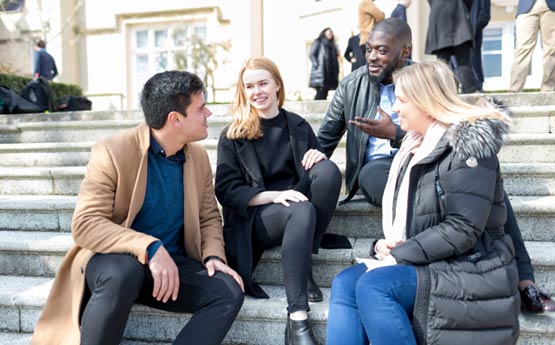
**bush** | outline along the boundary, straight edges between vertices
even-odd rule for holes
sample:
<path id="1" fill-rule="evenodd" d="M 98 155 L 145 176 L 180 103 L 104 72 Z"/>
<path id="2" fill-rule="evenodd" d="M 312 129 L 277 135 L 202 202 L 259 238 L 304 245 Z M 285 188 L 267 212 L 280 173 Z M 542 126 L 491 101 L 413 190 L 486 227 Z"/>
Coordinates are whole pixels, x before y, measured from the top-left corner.
<path id="1" fill-rule="evenodd" d="M 82 90 L 80 86 L 73 84 L 66 84 L 62 83 L 50 82 L 50 85 L 54 94 L 54 104 L 56 104 L 58 98 L 66 95 L 73 96 L 82 96 Z M 9 88 L 18 92 L 28 83 L 33 79 L 31 78 L 5 74 L 0 73 L 0 84 L 9 87 Z"/>

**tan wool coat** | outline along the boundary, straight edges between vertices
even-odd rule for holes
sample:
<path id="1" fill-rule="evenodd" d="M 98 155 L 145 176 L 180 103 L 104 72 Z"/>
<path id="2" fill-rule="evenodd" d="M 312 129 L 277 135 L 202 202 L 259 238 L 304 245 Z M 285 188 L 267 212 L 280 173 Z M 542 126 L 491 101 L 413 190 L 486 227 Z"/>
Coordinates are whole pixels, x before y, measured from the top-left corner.
<path id="1" fill-rule="evenodd" d="M 45 307 L 39 320 L 32 339 L 32 345 L 76 345 L 80 343 L 79 313 L 85 286 L 85 272 L 88 261 L 95 253 L 126 253 L 132 255 L 142 264 L 146 264 L 146 248 L 157 239 L 149 235 L 130 229 L 131 224 L 141 208 L 145 197 L 147 178 L 147 162 L 150 139 L 149 126 L 143 124 L 101 140 L 92 147 L 91 155 L 86 174 L 80 189 L 72 222 L 72 232 L 75 245 L 66 255 L 57 273 Z M 186 163 L 184 165 L 184 207 L 185 248 L 188 256 L 201 262 L 209 256 L 217 256 L 225 260 L 224 246 L 221 219 L 214 194 L 212 172 L 207 153 L 199 144 L 190 143 L 185 146 Z"/>
<path id="2" fill-rule="evenodd" d="M 385 14 L 375 5 L 373 0 L 362 0 L 359 5 L 358 12 L 358 25 L 360 36 L 360 45 L 365 45 L 369 35 L 373 28 L 375 24 L 379 22 L 385 18 Z"/>

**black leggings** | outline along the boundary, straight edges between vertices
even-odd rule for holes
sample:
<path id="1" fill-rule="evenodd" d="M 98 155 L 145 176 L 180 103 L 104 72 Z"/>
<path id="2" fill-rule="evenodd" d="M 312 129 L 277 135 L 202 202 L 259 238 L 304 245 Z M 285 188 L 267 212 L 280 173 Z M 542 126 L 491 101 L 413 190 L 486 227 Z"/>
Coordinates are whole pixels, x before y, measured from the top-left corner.
<path id="1" fill-rule="evenodd" d="M 267 249 L 281 245 L 284 282 L 287 297 L 289 313 L 305 310 L 309 310 L 307 296 L 307 282 L 311 259 L 311 253 L 317 253 L 321 239 L 328 226 L 336 206 L 341 186 L 341 175 L 336 165 L 327 159 L 316 164 L 308 173 L 309 183 L 307 187 L 308 191 L 302 191 L 310 200 L 305 202 L 291 202 L 289 207 L 279 204 L 269 204 L 260 206 L 254 221 L 254 230 L 255 240 Z"/>
<path id="2" fill-rule="evenodd" d="M 194 313 L 191 318 L 177 336 L 173 344 L 221 344 L 243 303 L 244 295 L 233 278 L 217 271 L 214 276 L 209 277 L 203 264 L 185 256 L 173 256 L 179 270 L 180 284 L 178 297 L 175 302 L 171 298 L 165 303 L 152 298 L 153 280 L 149 267 L 140 264 L 134 257 L 124 254 L 95 254 L 88 263 L 86 271 L 86 291 L 81 320 L 81 345 L 115 345 L 120 344 L 132 304 L 136 302 L 159 309 L 179 313 Z"/>

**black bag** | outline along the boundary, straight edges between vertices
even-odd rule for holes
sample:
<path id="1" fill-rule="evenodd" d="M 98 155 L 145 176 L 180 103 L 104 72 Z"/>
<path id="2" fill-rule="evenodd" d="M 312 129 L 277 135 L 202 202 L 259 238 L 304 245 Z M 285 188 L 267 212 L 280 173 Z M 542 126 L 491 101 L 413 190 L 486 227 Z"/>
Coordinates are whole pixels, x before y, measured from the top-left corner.
<path id="1" fill-rule="evenodd" d="M 92 106 L 92 102 L 85 97 L 73 96 L 66 96 L 68 95 L 60 97 L 57 101 L 57 111 L 76 111 L 91 110 Z"/>
<path id="2" fill-rule="evenodd" d="M 39 111 L 54 111 L 54 98 L 52 90 L 47 80 L 41 77 L 33 80 L 25 85 L 20 92 L 22 97 L 40 106 L 42 110 Z"/>
<path id="3" fill-rule="evenodd" d="M 38 113 L 44 111 L 42 107 L 21 97 L 18 93 L 5 86 L 0 85 L 0 113 L 5 114 L 28 113 Z"/>

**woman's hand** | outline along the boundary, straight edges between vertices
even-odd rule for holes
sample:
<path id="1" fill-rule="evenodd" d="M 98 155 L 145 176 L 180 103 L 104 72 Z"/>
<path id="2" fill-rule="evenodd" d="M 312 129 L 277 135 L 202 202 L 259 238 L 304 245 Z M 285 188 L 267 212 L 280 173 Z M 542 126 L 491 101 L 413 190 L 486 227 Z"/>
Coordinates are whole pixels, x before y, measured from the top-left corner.
<path id="1" fill-rule="evenodd" d="M 272 202 L 277 204 L 280 203 L 287 207 L 289 207 L 290 206 L 289 201 L 293 202 L 297 202 L 306 201 L 309 199 L 302 193 L 294 190 L 287 190 L 278 194 L 272 201 Z"/>
<path id="2" fill-rule="evenodd" d="M 401 243 L 403 243 L 401 241 L 397 242 L 390 240 L 385 239 L 381 239 L 376 242 L 374 249 L 377 254 L 379 258 L 383 258 L 389 255 L 392 248 Z"/>
<path id="3" fill-rule="evenodd" d="M 321 152 L 315 149 L 309 149 L 305 154 L 301 162 L 305 170 L 309 170 L 317 163 L 323 160 L 327 159 L 327 158 L 324 153 Z"/>

